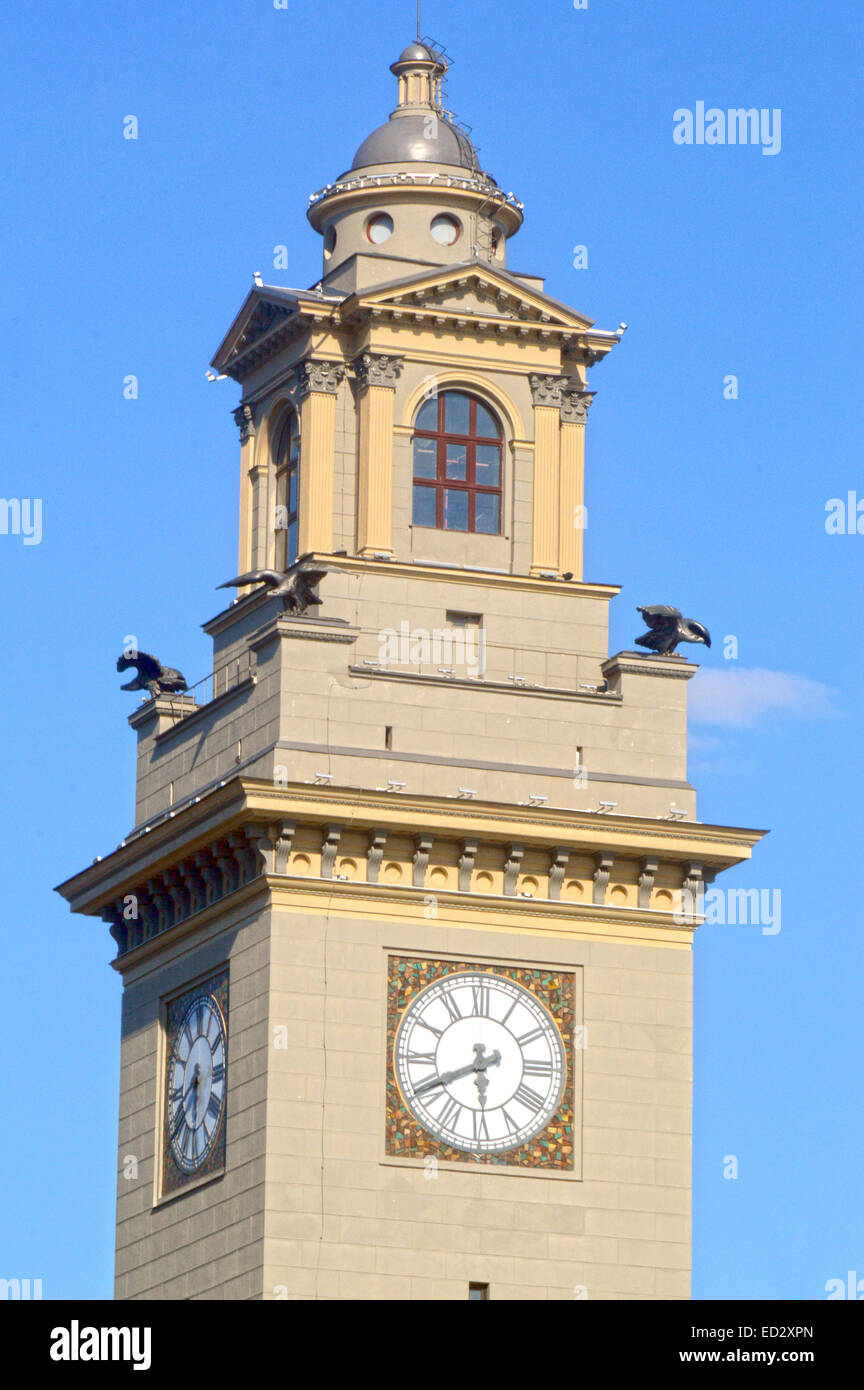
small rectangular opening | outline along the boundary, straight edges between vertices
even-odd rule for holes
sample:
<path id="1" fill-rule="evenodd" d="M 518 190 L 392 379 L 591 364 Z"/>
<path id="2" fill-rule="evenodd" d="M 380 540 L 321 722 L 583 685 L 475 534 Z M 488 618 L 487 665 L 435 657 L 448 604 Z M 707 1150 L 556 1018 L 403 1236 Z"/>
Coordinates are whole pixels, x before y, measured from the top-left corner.
<path id="1" fill-rule="evenodd" d="M 393 743 L 392 740 L 393 731 L 392 726 L 385 726 L 384 745 L 386 750 L 392 750 Z"/>
<path id="2" fill-rule="evenodd" d="M 472 1283 L 469 1284 L 469 1300 L 489 1300 L 490 1296 L 490 1285 L 487 1283 Z"/>

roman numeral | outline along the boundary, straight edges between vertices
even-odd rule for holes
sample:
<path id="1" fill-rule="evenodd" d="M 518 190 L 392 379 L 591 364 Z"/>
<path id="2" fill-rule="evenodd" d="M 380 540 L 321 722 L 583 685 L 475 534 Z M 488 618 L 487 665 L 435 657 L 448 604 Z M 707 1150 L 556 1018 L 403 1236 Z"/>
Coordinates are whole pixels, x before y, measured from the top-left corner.
<path id="1" fill-rule="evenodd" d="M 529 1075 L 545 1077 L 552 1077 L 552 1062 L 547 1060 L 541 1061 L 526 1060 L 523 1064 L 524 1074 Z"/>
<path id="2" fill-rule="evenodd" d="M 539 1095 L 525 1086 L 520 1084 L 513 1098 L 519 1102 L 534 1113 L 536 1113 L 542 1108 L 543 1102 L 543 1098 Z"/>
<path id="3" fill-rule="evenodd" d="M 207 1114 L 212 1116 L 214 1119 L 219 1115 L 221 1108 L 221 1096 L 219 1097 L 211 1093 L 211 1095 L 207 1109 Z"/>
<path id="4" fill-rule="evenodd" d="M 213 1066 L 212 1079 L 214 1083 L 221 1081 L 224 1077 L 225 1073 L 225 1068 L 224 1063 L 219 1063 Z"/>
<path id="5" fill-rule="evenodd" d="M 431 1032 L 437 1037 L 441 1038 L 443 1030 L 437 1028 L 428 1022 L 423 1017 L 418 1021 L 418 1025 Z"/>
<path id="6" fill-rule="evenodd" d="M 441 997 L 444 1005 L 452 1021 L 457 1021 L 461 1019 L 462 1015 L 454 998 L 448 993 L 444 993 Z"/>
<path id="7" fill-rule="evenodd" d="M 463 1107 L 450 1096 L 446 1094 L 444 1106 L 435 1118 L 438 1124 L 456 1134 L 458 1121 Z"/>
<path id="8" fill-rule="evenodd" d="M 475 1142 L 480 1142 L 481 1139 L 489 1140 L 490 1138 L 485 1114 L 481 1111 L 472 1111 L 473 1138 Z"/>
<path id="9" fill-rule="evenodd" d="M 199 1036 L 204 1032 L 204 1013 L 202 1004 L 198 1003 L 196 1006 L 194 1027 L 195 1026 L 195 1034 Z"/>
<path id="10" fill-rule="evenodd" d="M 429 1065 L 435 1065 L 436 1058 L 434 1053 L 429 1053 L 409 1052 L 406 1059 L 408 1064 Z"/>
<path id="11" fill-rule="evenodd" d="M 473 1016 L 489 1017 L 491 1002 L 491 994 L 490 987 L 484 983 L 480 985 L 472 985 L 472 1000 L 473 1004 L 472 1013 Z"/>
<path id="12" fill-rule="evenodd" d="M 518 1133 L 519 1127 L 509 1114 L 505 1107 L 502 1107 L 502 1115 L 509 1135 Z"/>
<path id="13" fill-rule="evenodd" d="M 516 1039 L 520 1046 L 524 1046 L 544 1036 L 545 1031 L 542 1027 L 538 1027 Z"/>
<path id="14" fill-rule="evenodd" d="M 187 1057 L 193 1045 L 193 1040 L 188 1021 L 184 1026 L 181 1041 L 186 1043 L 186 1055 Z"/>

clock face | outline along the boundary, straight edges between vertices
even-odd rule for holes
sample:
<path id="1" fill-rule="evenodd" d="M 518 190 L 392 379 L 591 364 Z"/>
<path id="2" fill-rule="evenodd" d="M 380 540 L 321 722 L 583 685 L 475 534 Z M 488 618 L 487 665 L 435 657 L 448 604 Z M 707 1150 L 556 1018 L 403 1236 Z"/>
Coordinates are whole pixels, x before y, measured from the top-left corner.
<path id="1" fill-rule="evenodd" d="M 394 1051 L 394 1069 L 404 1103 L 421 1126 L 443 1144 L 462 1151 L 489 1155 L 519 1148 L 546 1127 L 559 1108 L 567 1076 L 566 1050 L 555 1022 L 540 1000 L 510 977 L 486 972 L 460 972 L 443 976 L 417 994 L 405 1010 L 397 1030 Z"/>
<path id="2" fill-rule="evenodd" d="M 196 1173 L 205 1163 L 212 1152 L 220 1132 L 226 1104 L 227 1031 L 222 1010 L 214 994 L 205 989 L 193 996 L 175 1028 L 168 1065 L 167 1138 L 169 1151 L 175 1165 L 186 1174 Z"/>

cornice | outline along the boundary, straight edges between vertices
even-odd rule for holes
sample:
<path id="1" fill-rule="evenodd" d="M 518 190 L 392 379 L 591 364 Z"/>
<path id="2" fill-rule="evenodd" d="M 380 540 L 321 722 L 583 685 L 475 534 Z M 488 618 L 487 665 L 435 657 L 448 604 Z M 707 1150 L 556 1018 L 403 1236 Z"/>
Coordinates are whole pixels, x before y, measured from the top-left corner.
<path id="1" fill-rule="evenodd" d="M 398 834 L 416 834 L 419 828 L 440 838 L 473 838 L 498 844 L 517 842 L 546 850 L 565 843 L 575 852 L 620 851 L 625 858 L 639 857 L 649 845 L 665 860 L 683 861 L 698 860 L 718 870 L 749 858 L 750 850 L 766 832 L 681 822 L 475 801 L 467 802 L 443 797 L 291 783 L 281 785 L 235 776 L 150 829 L 145 827 L 111 853 L 56 888 L 74 910 L 92 914 L 143 880 L 147 880 L 212 842 L 243 826 L 291 821 L 367 830 L 386 829 Z"/>

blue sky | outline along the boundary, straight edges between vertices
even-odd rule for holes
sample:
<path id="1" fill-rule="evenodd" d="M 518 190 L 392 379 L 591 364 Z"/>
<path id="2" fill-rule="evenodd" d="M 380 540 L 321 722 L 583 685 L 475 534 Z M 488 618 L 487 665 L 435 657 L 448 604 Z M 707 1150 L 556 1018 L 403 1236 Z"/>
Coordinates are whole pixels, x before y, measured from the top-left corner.
<path id="1" fill-rule="evenodd" d="M 693 684 L 691 772 L 704 821 L 771 828 L 771 835 L 727 885 L 782 891 L 782 930 L 713 925 L 697 934 L 694 1181 L 694 1296 L 823 1298 L 826 1281 L 864 1269 L 859 1160 L 862 1148 L 860 825 L 863 535 L 825 533 L 826 502 L 864 488 L 860 413 L 861 23 L 854 6 L 661 0 L 650 6 L 595 0 L 578 12 L 568 0 L 478 6 L 427 0 L 423 27 L 454 55 L 449 103 L 472 128 L 485 166 L 526 203 L 526 225 L 508 251 L 511 270 L 547 276 L 547 289 L 608 328 L 630 324 L 623 342 L 595 372 L 588 461 L 586 578 L 624 586 L 613 606 L 611 651 L 633 646 L 637 604 L 669 602 L 708 625 L 716 640 Z M 43 499 L 42 542 L 0 534 L 4 645 L 0 690 L 4 733 L 1 1113 L 8 1138 L 0 1150 L 0 1276 L 42 1277 L 46 1297 L 111 1297 L 120 990 L 106 928 L 70 914 L 51 886 L 117 845 L 132 823 L 134 741 L 113 663 L 128 632 L 196 680 L 211 669 L 202 623 L 222 606 L 214 586 L 236 570 L 237 386 L 205 381 L 204 370 L 258 269 L 271 281 L 308 286 L 320 275 L 320 242 L 304 220 L 308 194 L 340 173 L 394 104 L 389 64 L 414 34 L 411 0 L 361 10 L 346 0 L 145 5 L 31 3 L 0 18 L 4 71 L 1 226 L 3 496 Z M 697 104 L 782 111 L 782 147 L 675 144 L 673 112 Z M 273 271 L 273 247 L 289 246 L 291 273 Z M 138 116 L 139 139 L 123 139 L 123 118 Z M 139 378 L 138 400 L 123 399 L 126 375 Z M 574 269 L 574 246 L 588 247 L 588 269 Z M 726 1155 L 738 1157 L 738 1179 L 723 1179 Z M 727 376 L 738 377 L 738 399 L 723 398 Z M 737 638 L 737 661 L 724 657 L 724 637 Z"/>

